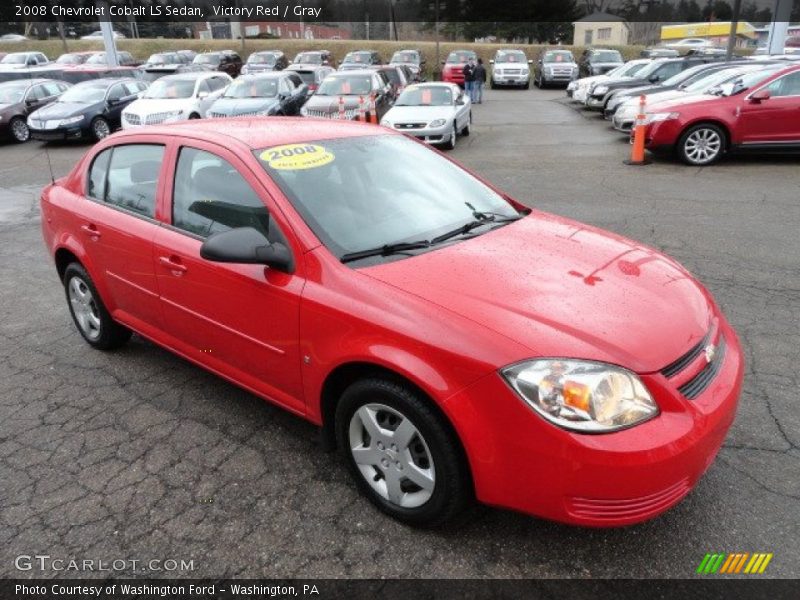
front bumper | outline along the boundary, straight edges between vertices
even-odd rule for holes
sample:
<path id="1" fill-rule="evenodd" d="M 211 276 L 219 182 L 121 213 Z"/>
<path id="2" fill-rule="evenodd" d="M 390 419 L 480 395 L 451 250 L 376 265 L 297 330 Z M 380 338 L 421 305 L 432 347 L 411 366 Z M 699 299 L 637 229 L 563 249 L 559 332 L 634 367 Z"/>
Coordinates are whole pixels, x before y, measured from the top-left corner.
<path id="1" fill-rule="evenodd" d="M 78 125 L 73 126 L 63 127 L 52 129 L 36 129 L 29 127 L 31 139 L 42 141 L 55 141 L 81 139 L 87 135 L 88 131 Z"/>
<path id="2" fill-rule="evenodd" d="M 530 73 L 526 74 L 516 74 L 512 75 L 500 74 L 492 74 L 492 82 L 497 86 L 522 86 L 529 85 L 530 79 Z"/>
<path id="3" fill-rule="evenodd" d="M 659 372 L 641 376 L 659 406 L 661 414 L 647 422 L 615 433 L 591 435 L 573 433 L 547 423 L 519 398 L 497 373 L 492 373 L 446 401 L 444 407 L 463 441 L 471 468 L 477 497 L 481 502 L 563 522 L 587 526 L 623 526 L 651 519 L 675 505 L 690 492 L 713 461 L 734 419 L 744 371 L 742 354 L 736 335 L 723 318 L 719 327 L 728 344 L 719 369 L 710 385 L 695 400 L 688 400 L 680 394 L 674 382 Z"/>
<path id="4" fill-rule="evenodd" d="M 433 128 L 407 129 L 394 126 L 391 128 L 397 131 L 416 138 L 429 144 L 441 144 L 447 142 L 452 132 L 452 127 L 447 125 L 441 127 Z"/>
<path id="5" fill-rule="evenodd" d="M 614 129 L 627 134 L 631 132 L 635 123 L 636 115 L 630 115 L 617 111 L 612 118 L 612 122 Z"/>
<path id="6" fill-rule="evenodd" d="M 605 100 L 605 96 L 588 95 L 586 99 L 585 104 L 588 108 L 593 109 L 602 109 L 604 105 Z"/>

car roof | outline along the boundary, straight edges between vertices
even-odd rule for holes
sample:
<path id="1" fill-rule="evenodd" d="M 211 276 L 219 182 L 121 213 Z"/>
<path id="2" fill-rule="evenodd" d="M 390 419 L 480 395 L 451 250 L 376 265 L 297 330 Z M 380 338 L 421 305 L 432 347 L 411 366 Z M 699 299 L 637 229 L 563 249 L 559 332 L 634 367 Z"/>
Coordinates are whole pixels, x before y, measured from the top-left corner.
<path id="1" fill-rule="evenodd" d="M 376 73 L 376 68 L 363 68 L 361 69 L 350 69 L 342 71 L 335 71 L 328 76 L 332 77 L 344 76 L 361 75 L 370 75 Z"/>
<path id="2" fill-rule="evenodd" d="M 289 117 L 271 117 L 267 119 L 257 119 L 258 126 L 254 127 L 254 119 L 235 119 L 182 121 L 172 124 L 148 127 L 146 131 L 148 136 L 184 136 L 207 141 L 229 147 L 231 140 L 235 140 L 250 149 L 257 149 L 293 143 L 303 143 L 320 140 L 336 139 L 377 135 L 402 135 L 390 130 L 369 124 L 352 121 L 308 118 L 300 119 Z M 133 135 L 142 134 L 143 130 L 132 129 L 116 133 L 112 139 L 120 139 Z"/>
<path id="3" fill-rule="evenodd" d="M 285 71 L 268 71 L 270 72 L 265 72 L 248 74 L 242 75 L 234 81 L 247 80 L 247 81 L 254 80 L 278 79 L 286 75 Z"/>
<path id="4" fill-rule="evenodd" d="M 220 75 L 221 73 L 214 71 L 190 71 L 188 72 L 178 73 L 162 77 L 161 80 L 172 81 L 176 80 L 191 81 L 195 81 L 202 78 L 212 76 Z"/>
<path id="5" fill-rule="evenodd" d="M 8 81 L 0 82 L 0 86 L 10 85 L 8 86 L 25 84 L 23 85 L 29 86 L 36 85 L 47 82 L 60 82 L 60 80 L 49 78 L 34 78 L 30 79 L 24 78 L 22 79 L 17 79 Z"/>
<path id="6" fill-rule="evenodd" d="M 91 86 L 98 87 L 98 84 L 105 86 L 109 86 L 120 82 L 139 81 L 132 77 L 121 77 L 119 78 L 98 78 L 85 81 L 75 84 L 75 86 L 80 86 L 89 87 Z"/>

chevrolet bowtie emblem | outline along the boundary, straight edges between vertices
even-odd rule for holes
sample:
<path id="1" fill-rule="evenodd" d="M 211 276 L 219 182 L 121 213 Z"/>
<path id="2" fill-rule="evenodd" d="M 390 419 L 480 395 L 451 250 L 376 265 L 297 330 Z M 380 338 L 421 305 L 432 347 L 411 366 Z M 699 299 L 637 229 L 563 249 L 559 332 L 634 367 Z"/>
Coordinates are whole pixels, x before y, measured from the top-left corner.
<path id="1" fill-rule="evenodd" d="M 704 349 L 705 356 L 707 363 L 711 363 L 715 356 L 717 349 L 714 344 L 708 344 Z"/>

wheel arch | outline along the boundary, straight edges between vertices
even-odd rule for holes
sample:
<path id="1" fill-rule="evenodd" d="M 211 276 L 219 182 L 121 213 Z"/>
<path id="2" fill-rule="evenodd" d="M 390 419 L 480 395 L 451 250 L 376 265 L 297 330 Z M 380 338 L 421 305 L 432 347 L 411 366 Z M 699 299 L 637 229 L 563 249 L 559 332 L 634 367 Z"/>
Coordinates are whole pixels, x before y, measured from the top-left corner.
<path id="1" fill-rule="evenodd" d="M 714 125 L 722 129 L 725 135 L 725 150 L 728 151 L 732 145 L 732 133 L 731 129 L 723 120 L 712 117 L 701 117 L 687 124 L 681 131 L 678 140 L 681 140 L 686 133 L 692 128 L 701 125 L 707 124 Z"/>
<path id="2" fill-rule="evenodd" d="M 330 372 L 323 382 L 320 394 L 320 409 L 323 447 L 330 452 L 336 448 L 336 430 L 335 415 L 338 402 L 342 394 L 348 386 L 357 381 L 369 378 L 383 378 L 409 387 L 428 403 L 432 410 L 438 414 L 445 426 L 458 444 L 458 451 L 467 468 L 470 480 L 470 486 L 474 494 L 474 483 L 471 464 L 462 439 L 453 422 L 442 407 L 423 386 L 411 377 L 385 365 L 366 361 L 351 361 L 339 365 Z"/>

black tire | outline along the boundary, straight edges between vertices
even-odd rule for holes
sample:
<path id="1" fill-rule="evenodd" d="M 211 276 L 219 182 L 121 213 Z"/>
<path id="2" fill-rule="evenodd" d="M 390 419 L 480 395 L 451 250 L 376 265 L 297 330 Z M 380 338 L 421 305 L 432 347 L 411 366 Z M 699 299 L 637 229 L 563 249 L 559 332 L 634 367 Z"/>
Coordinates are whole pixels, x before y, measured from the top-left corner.
<path id="1" fill-rule="evenodd" d="M 727 150 L 728 137 L 726 131 L 721 127 L 713 123 L 700 123 L 688 128 L 681 136 L 675 148 L 679 158 L 685 163 L 692 166 L 705 166 L 710 165 L 720 160 Z M 700 150 L 698 143 L 701 139 L 706 139 L 706 151 Z"/>
<path id="2" fill-rule="evenodd" d="M 190 120 L 200 119 L 201 118 L 199 114 L 195 113 L 191 113 L 188 118 Z"/>
<path id="3" fill-rule="evenodd" d="M 130 339 L 132 331 L 114 321 L 103 303 L 90 276 L 79 263 L 74 262 L 66 267 L 63 282 L 66 296 L 71 315 L 78 330 L 87 343 L 100 350 L 110 350 L 120 347 Z M 89 334 L 81 324 L 71 297 L 70 285 L 76 285 L 85 289 L 91 294 L 91 308 L 95 317 L 99 322 L 99 326 L 96 330 L 96 335 Z"/>
<path id="4" fill-rule="evenodd" d="M 524 90 L 529 90 L 530 88 L 530 81 L 529 81 L 525 83 L 523 87 Z"/>
<path id="5" fill-rule="evenodd" d="M 453 127 L 453 132 L 448 140 L 444 142 L 443 147 L 448 150 L 454 150 L 456 146 L 458 134 L 456 122 L 454 120 Z"/>
<path id="6" fill-rule="evenodd" d="M 24 118 L 19 116 L 11 119 L 9 123 L 9 130 L 11 133 L 12 139 L 17 143 L 22 143 L 27 142 L 30 138 L 30 131 Z"/>
<path id="7" fill-rule="evenodd" d="M 91 131 L 95 141 L 99 141 L 111 134 L 111 127 L 107 120 L 102 117 L 96 117 L 91 124 Z"/>
<path id="8" fill-rule="evenodd" d="M 403 383 L 381 378 L 371 378 L 356 382 L 345 390 L 337 407 L 335 421 L 336 425 L 337 445 L 360 491 L 383 512 L 404 523 L 420 527 L 436 527 L 452 520 L 472 503 L 473 496 L 470 474 L 458 440 L 447 423 L 423 396 Z M 399 413 L 411 423 L 421 437 L 412 437 L 415 443 L 410 445 L 418 448 L 424 445 L 432 464 L 432 470 L 435 474 L 433 488 L 427 501 L 416 507 L 404 507 L 390 501 L 378 493 L 367 480 L 354 460 L 351 448 L 351 421 L 358 410 L 367 405 L 384 405 Z M 381 477 L 377 475 L 371 479 L 379 482 Z M 375 412 L 379 424 L 380 414 Z"/>
<path id="9" fill-rule="evenodd" d="M 497 89 L 497 85 L 495 83 L 493 79 L 490 83 L 490 87 L 492 90 Z"/>
<path id="10" fill-rule="evenodd" d="M 471 132 L 472 116 L 471 110 L 470 112 L 468 122 L 463 128 L 460 134 L 464 137 L 468 137 Z"/>

